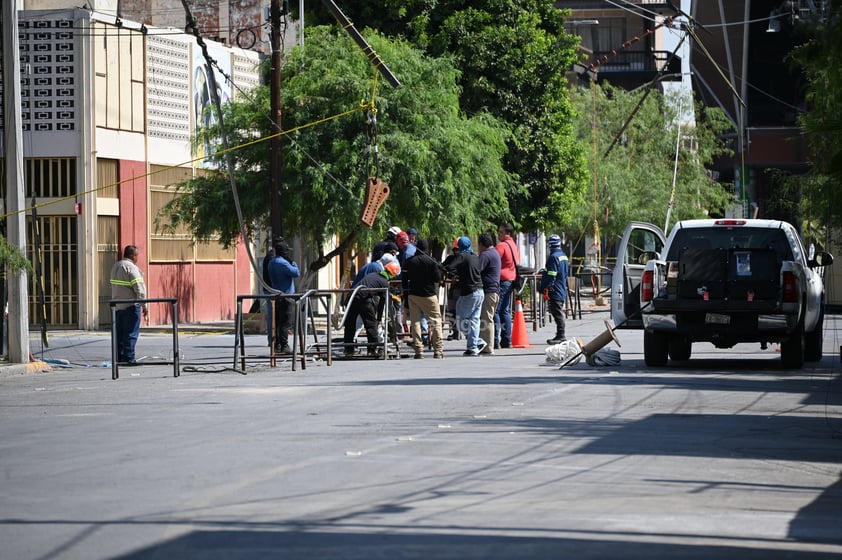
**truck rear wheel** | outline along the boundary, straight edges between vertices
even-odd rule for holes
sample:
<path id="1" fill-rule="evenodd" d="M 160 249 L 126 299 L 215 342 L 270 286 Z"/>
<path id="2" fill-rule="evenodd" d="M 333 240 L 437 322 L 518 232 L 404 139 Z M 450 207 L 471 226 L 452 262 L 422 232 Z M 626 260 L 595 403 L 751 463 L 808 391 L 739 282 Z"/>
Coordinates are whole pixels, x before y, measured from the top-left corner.
<path id="1" fill-rule="evenodd" d="M 814 362 L 821 361 L 822 357 L 823 328 L 824 312 L 822 307 L 815 329 L 811 332 L 805 334 L 805 361 Z"/>
<path id="2" fill-rule="evenodd" d="M 675 336 L 669 339 L 668 350 L 669 358 L 675 361 L 685 361 L 690 359 L 692 348 L 692 344 L 686 337 L 680 336 Z"/>
<path id="3" fill-rule="evenodd" d="M 652 333 L 644 331 L 644 357 L 646 366 L 658 367 L 665 366 L 668 360 L 668 338 L 666 334 L 662 333 Z"/>
<path id="4" fill-rule="evenodd" d="M 781 343 L 781 357 L 782 365 L 788 369 L 800 369 L 803 365 L 805 357 L 805 339 L 803 322 L 800 322 L 797 328 L 788 339 Z"/>

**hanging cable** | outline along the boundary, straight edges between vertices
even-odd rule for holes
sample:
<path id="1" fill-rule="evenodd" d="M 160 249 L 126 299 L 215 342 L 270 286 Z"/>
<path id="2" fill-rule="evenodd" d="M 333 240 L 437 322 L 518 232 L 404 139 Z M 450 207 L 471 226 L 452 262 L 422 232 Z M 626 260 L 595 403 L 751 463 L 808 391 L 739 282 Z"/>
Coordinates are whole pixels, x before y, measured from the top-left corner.
<path id="1" fill-rule="evenodd" d="M 365 125 L 367 141 L 367 149 L 368 153 L 367 162 L 366 177 L 379 177 L 379 154 L 378 139 L 377 108 L 375 102 L 376 89 L 377 85 L 377 76 L 375 73 L 372 86 L 371 97 L 369 101 L 360 103 L 361 108 L 366 109 L 366 121 Z"/>
<path id="2" fill-rule="evenodd" d="M 659 28 L 670 25 L 674 18 L 674 16 L 669 16 L 661 23 L 650 29 L 647 29 L 642 35 L 634 37 L 622 43 L 619 49 L 613 50 L 608 54 L 604 55 L 592 63 L 588 68 L 588 73 L 596 72 L 600 66 L 618 55 L 620 51 L 624 50 L 648 36 L 655 33 Z"/>
<path id="3" fill-rule="evenodd" d="M 596 261 L 598 265 L 601 261 L 601 244 L 599 227 L 598 222 L 598 179 L 597 160 L 598 156 L 597 139 L 597 95 L 596 91 L 597 85 L 595 75 L 591 84 L 593 109 L 592 114 L 592 131 L 593 153 L 593 218 L 594 242 L 597 247 Z M 597 284 L 594 295 L 595 303 L 601 304 L 601 275 L 597 275 Z"/>
<path id="4" fill-rule="evenodd" d="M 628 119 L 626 120 L 609 147 L 605 152 L 604 157 L 608 156 L 627 128 L 638 111 L 639 111 L 652 89 L 651 87 L 647 87 Z M 677 54 L 688 35 L 684 34 L 676 47 L 672 52 L 662 68 L 658 72 L 655 77 L 647 86 L 653 85 L 656 81 L 660 79 L 671 62 Z"/>
<path id="5" fill-rule="evenodd" d="M 669 233 L 669 225 L 674 204 L 677 187 L 677 175 L 679 155 L 681 132 L 680 115 L 681 117 L 681 99 L 679 99 L 678 109 L 676 118 L 677 120 L 677 126 L 675 152 L 673 179 L 670 199 L 668 205 L 664 229 L 664 233 Z"/>
<path id="6" fill-rule="evenodd" d="M 228 135 L 225 127 L 223 113 L 219 96 L 214 68 L 215 62 L 210 55 L 206 44 L 201 36 L 197 23 L 191 12 L 186 0 L 182 1 L 188 23 L 188 28 L 192 30 L 201 49 L 203 57 L 206 63 L 211 96 L 217 116 L 221 139 L 225 153 L 226 165 L 235 206 L 241 236 L 254 274 L 261 286 L 270 293 L 274 294 L 281 293 L 268 285 L 263 279 L 262 270 L 258 266 L 254 257 L 243 217 L 234 171 L 234 163 L 230 148 Z"/>

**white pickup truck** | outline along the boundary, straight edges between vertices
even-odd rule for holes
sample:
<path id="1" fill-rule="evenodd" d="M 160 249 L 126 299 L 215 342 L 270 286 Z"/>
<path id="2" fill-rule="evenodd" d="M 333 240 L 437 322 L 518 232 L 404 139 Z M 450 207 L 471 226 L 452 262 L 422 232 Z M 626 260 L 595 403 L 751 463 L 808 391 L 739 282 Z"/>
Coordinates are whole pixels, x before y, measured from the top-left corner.
<path id="1" fill-rule="evenodd" d="M 666 241 L 662 231 L 654 225 L 636 222 L 629 225 L 618 247 L 617 262 L 612 279 L 612 314 L 616 328 L 644 328 L 644 362 L 650 366 L 665 366 L 668 360 L 681 361 L 690 359 L 692 343 L 709 342 L 718 348 L 730 348 L 739 343 L 758 342 L 764 347 L 771 342 L 780 343 L 782 365 L 797 370 L 806 361 L 821 361 L 825 294 L 821 268 L 833 262 L 831 254 L 820 252 L 809 258 L 797 231 L 790 223 L 774 220 L 746 219 L 704 219 L 676 223 Z"/>

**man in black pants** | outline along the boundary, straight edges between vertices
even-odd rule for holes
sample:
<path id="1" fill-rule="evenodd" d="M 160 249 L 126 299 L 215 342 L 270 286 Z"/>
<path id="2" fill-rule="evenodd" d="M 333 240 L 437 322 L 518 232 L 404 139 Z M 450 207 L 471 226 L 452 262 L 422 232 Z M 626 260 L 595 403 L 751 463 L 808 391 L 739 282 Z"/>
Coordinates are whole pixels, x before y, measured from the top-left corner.
<path id="1" fill-rule="evenodd" d="M 568 257 L 561 248 L 561 239 L 559 235 L 553 233 L 548 240 L 549 253 L 540 286 L 543 297 L 548 303 L 548 310 L 556 325 L 556 333 L 554 337 L 547 340 L 547 344 L 557 344 L 566 340 L 565 335 L 564 306 L 567 296 L 567 282 L 569 267 Z"/>
<path id="2" fill-rule="evenodd" d="M 367 336 L 369 356 L 382 357 L 377 347 L 383 344 L 383 340 L 378 328 L 378 318 L 382 316 L 388 296 L 383 297 L 384 292 L 380 290 L 359 290 L 350 302 L 345 319 L 343 341 L 345 345 L 345 357 L 352 357 L 355 352 L 354 347 L 357 330 L 357 317 L 361 317 Z M 389 289 L 389 281 L 399 275 L 401 271 L 399 263 L 393 261 L 384 265 L 384 269 L 379 272 L 372 272 L 363 277 L 357 285 L 362 288 L 370 288 Z"/>

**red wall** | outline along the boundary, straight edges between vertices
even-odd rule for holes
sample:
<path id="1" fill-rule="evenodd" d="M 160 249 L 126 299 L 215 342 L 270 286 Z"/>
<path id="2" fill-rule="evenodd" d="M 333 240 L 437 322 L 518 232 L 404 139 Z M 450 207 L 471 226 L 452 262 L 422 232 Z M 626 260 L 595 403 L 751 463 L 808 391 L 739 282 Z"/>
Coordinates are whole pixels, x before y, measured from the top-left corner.
<path id="1" fill-rule="evenodd" d="M 177 298 L 179 323 L 193 322 L 193 302 L 194 298 L 193 279 L 194 264 L 190 263 L 152 263 L 145 274 L 149 298 Z M 172 324 L 171 309 L 169 303 L 156 303 L 150 305 L 150 324 L 157 325 Z"/>
<path id="2" fill-rule="evenodd" d="M 160 263 L 150 263 L 147 279 L 149 298 L 176 298 L 178 302 L 179 323 L 204 323 L 234 320 L 236 311 L 236 297 L 239 293 L 238 288 L 238 278 L 244 277 L 244 285 L 248 286 L 249 271 L 246 260 L 239 259 L 236 262 Z M 170 307 L 166 302 L 150 305 L 150 324 L 171 324 Z M 249 293 L 248 287 L 245 293 Z"/>
<path id="3" fill-rule="evenodd" d="M 146 163 L 122 160 L 120 164 L 120 209 L 120 253 L 125 245 L 134 244 L 139 250 L 138 265 L 144 273 L 148 298 L 177 298 L 179 323 L 202 323 L 234 320 L 236 312 L 236 295 L 251 293 L 249 259 L 243 243 L 237 244 L 235 261 L 163 263 L 150 261 L 148 251 L 149 225 L 147 198 Z M 172 323 L 170 303 L 150 303 L 149 325 L 166 325 Z"/>
<path id="4" fill-rule="evenodd" d="M 119 235 L 120 245 L 119 252 L 121 257 L 123 248 L 128 245 L 136 245 L 139 250 L 138 264 L 145 274 L 148 269 L 148 225 L 147 216 L 148 212 L 147 195 L 146 166 L 145 162 L 123 160 L 119 161 L 119 194 L 120 216 Z"/>
<path id="5" fill-rule="evenodd" d="M 197 263 L 195 283 L 196 288 L 195 317 L 194 321 L 199 323 L 233 319 L 236 311 L 236 272 L 234 263 Z"/>

